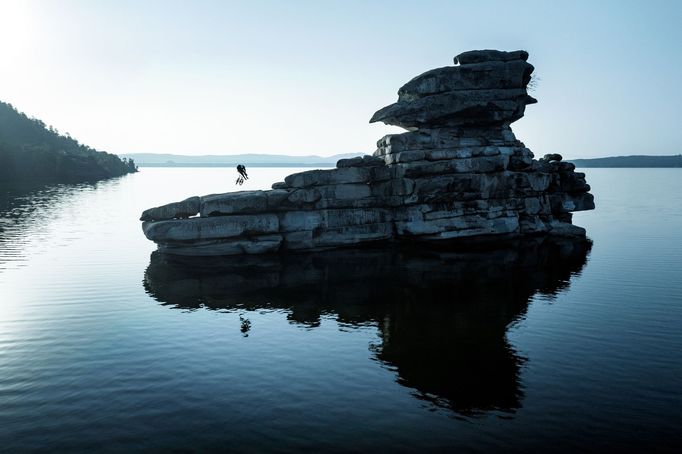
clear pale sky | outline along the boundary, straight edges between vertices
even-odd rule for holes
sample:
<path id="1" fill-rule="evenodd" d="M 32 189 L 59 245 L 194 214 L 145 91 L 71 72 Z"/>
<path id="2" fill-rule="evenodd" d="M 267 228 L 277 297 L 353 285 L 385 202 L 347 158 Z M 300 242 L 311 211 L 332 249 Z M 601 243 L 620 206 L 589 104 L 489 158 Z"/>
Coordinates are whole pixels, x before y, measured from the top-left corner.
<path id="1" fill-rule="evenodd" d="M 569 158 L 635 154 L 682 154 L 682 1 L 324 1 L 69 1 L 0 0 L 0 99 L 96 148 L 116 153 L 148 152 L 186 154 L 266 153 L 300 155 L 374 151 L 377 138 L 401 129 L 367 123 L 374 111 L 396 100 L 398 87 L 425 70 L 452 64 L 453 55 L 472 49 L 528 50 L 540 81 L 533 94 L 540 102 L 527 108 L 525 117 L 513 125 L 516 135 L 538 155 L 557 152 Z"/>

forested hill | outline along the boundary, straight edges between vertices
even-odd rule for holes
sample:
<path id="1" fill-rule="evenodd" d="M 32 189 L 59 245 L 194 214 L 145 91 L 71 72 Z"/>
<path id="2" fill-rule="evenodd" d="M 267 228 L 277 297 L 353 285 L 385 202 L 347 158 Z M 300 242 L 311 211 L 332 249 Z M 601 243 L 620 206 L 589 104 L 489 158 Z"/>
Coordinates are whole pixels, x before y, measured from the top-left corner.
<path id="1" fill-rule="evenodd" d="M 9 104 L 0 102 L 0 186 L 24 185 L 50 183 L 71 183 L 98 180 L 122 175 L 136 171 L 135 163 L 131 160 L 121 160 L 118 156 L 90 148 L 67 135 L 62 135 L 51 127 L 47 127 L 44 122 L 28 117 Z"/>
<path id="2" fill-rule="evenodd" d="M 682 167 L 682 155 L 655 156 L 637 155 L 631 156 L 622 156 L 598 158 L 586 159 L 574 159 L 569 161 L 574 163 L 578 167 L 595 167 L 618 168 L 678 168 Z"/>

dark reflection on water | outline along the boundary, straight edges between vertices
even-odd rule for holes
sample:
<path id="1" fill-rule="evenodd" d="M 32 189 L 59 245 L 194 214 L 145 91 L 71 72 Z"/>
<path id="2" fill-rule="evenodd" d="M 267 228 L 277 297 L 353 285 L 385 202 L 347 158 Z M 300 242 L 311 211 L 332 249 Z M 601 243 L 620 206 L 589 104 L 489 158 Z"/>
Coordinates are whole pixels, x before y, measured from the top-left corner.
<path id="1" fill-rule="evenodd" d="M 214 258 L 181 258 L 154 252 L 144 277 L 145 290 L 161 304 L 189 310 L 204 308 L 231 312 L 276 309 L 285 311 L 290 322 L 314 329 L 322 316 L 335 316 L 343 328 L 372 324 L 379 329 L 381 343 L 370 347 L 375 358 L 383 365 L 396 373 L 398 384 L 414 389 L 417 397 L 438 407 L 451 409 L 458 414 L 469 416 L 491 411 L 513 412 L 520 407 L 523 396 L 519 375 L 524 359 L 513 350 L 506 338 L 507 328 L 516 320 L 523 318 L 532 296 L 539 293 L 550 297 L 568 286 L 571 278 L 584 267 L 591 244 L 584 240 L 537 240 L 514 242 L 496 250 L 457 252 L 405 249 L 352 249 L 277 256 Z M 242 316 L 241 330 L 247 336 L 250 329 L 249 316 Z"/>

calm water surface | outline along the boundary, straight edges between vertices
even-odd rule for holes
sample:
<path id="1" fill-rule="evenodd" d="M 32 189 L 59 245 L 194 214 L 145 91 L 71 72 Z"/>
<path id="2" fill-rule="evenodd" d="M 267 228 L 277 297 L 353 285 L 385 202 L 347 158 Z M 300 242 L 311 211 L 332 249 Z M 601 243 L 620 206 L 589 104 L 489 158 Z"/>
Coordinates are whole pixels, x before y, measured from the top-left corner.
<path id="1" fill-rule="evenodd" d="M 349 250 L 284 256 L 180 261 L 154 252 L 154 244 L 145 239 L 137 220 L 142 209 L 191 196 L 235 189 L 233 169 L 144 169 L 138 174 L 90 185 L 58 186 L 21 194 L 4 194 L 0 200 L 0 446 L 7 451 L 48 450 L 146 451 L 231 449 L 249 451 L 416 449 L 519 450 L 626 450 L 656 448 L 674 451 L 682 448 L 682 181 L 680 169 L 587 169 L 588 180 L 596 197 L 597 211 L 575 214 L 575 223 L 586 227 L 593 243 L 523 241 L 498 250 L 463 253 L 385 249 Z M 251 179 L 241 189 L 264 189 L 296 169 L 252 169 Z"/>

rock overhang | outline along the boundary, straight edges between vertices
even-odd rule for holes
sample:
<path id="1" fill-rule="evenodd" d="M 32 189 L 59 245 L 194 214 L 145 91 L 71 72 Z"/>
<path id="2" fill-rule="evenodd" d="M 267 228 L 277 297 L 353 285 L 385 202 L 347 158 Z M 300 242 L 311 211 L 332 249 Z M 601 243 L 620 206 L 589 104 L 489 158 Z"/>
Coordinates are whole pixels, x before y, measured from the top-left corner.
<path id="1" fill-rule="evenodd" d="M 466 52 L 454 57 L 457 65 L 434 69 L 417 76 L 401 87 L 398 92 L 398 101 L 377 111 L 369 122 L 382 122 L 412 130 L 428 127 L 450 127 L 478 125 L 485 125 L 489 126 L 513 122 L 523 117 L 526 105 L 538 102 L 526 92 L 534 68 L 532 64 L 527 63 L 528 53 L 524 51 L 502 52 L 504 51 L 483 50 Z"/>

